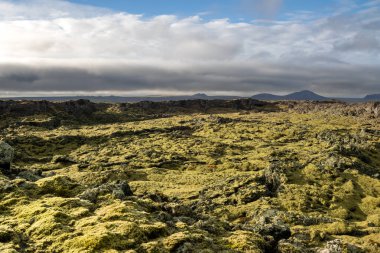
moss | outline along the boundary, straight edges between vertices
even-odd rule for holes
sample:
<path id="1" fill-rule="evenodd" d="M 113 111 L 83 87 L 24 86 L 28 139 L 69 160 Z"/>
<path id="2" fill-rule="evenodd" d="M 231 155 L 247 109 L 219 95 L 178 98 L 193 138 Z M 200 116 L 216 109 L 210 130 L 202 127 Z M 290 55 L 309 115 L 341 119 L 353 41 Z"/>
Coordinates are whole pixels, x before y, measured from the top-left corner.
<path id="1" fill-rule="evenodd" d="M 37 184 L 40 189 L 40 193 L 43 194 L 53 194 L 58 196 L 67 197 L 75 196 L 80 190 L 79 184 L 78 184 L 66 176 L 61 176 L 59 175 L 57 176 L 41 179 L 37 182 Z"/>
<path id="2" fill-rule="evenodd" d="M 9 226 L 1 225 L 0 226 L 0 243 L 6 243 L 11 241 L 13 236 L 14 236 L 14 234 L 12 230 Z"/>
<path id="3" fill-rule="evenodd" d="M 325 112 L 317 111 L 313 113 L 279 112 L 241 114 L 229 113 L 214 115 L 182 115 L 129 122 L 115 122 L 111 124 L 66 125 L 52 129 L 29 126 L 8 129 L 13 133 L 7 137 L 16 150 L 15 168 L 42 170 L 41 179 L 0 177 L 0 225 L 13 229 L 0 251 L 23 249 L 27 252 L 263 252 L 269 252 L 277 243 L 282 252 L 304 252 L 326 245 L 326 241 L 338 238 L 345 244 L 356 245 L 370 252 L 378 252 L 379 224 L 379 205 L 380 181 L 374 172 L 378 167 L 380 137 L 374 132 L 360 133 L 363 128 L 378 129 L 378 123 L 373 120 L 348 116 L 338 116 Z M 274 227 L 291 227 L 290 238 L 276 242 Z M 116 189 L 108 186 L 121 181 L 129 183 L 133 193 L 122 196 Z M 85 191 L 106 189 L 95 197 L 83 198 Z M 127 118 L 121 110 L 115 117 Z M 360 159 L 360 153 L 371 159 Z M 137 116 L 129 115 L 128 121 Z"/>
<path id="4" fill-rule="evenodd" d="M 36 239 L 41 239 L 47 236 L 56 236 L 64 232 L 70 232 L 70 228 L 64 225 L 68 223 L 69 216 L 62 212 L 56 211 L 47 211 L 44 215 L 40 217 L 29 227 L 27 231 L 26 230 L 27 235 L 34 237 Z"/>
<path id="5" fill-rule="evenodd" d="M 265 252 L 265 248 L 266 244 L 265 240 L 259 235 L 251 232 L 245 231 L 234 231 L 226 240 L 227 243 L 230 248 L 238 251 L 239 252 L 245 252 L 260 253 Z"/>
<path id="6" fill-rule="evenodd" d="M 80 228 L 81 234 L 83 235 L 78 235 L 73 238 L 66 241 L 63 247 L 64 251 L 76 250 L 86 252 L 98 252 L 104 250 L 110 249 L 123 250 L 127 249 L 139 244 L 144 241 L 145 237 L 144 231 L 139 228 L 138 224 L 132 222 L 122 221 L 116 221 L 114 222 L 99 223 L 93 226 L 84 227 Z"/>
<path id="7" fill-rule="evenodd" d="M 360 205 L 361 210 L 362 210 L 368 215 L 374 214 L 378 214 L 380 211 L 380 197 L 376 197 L 368 196 L 362 199 L 362 203 Z"/>
<path id="8" fill-rule="evenodd" d="M 342 207 L 337 207 L 339 208 L 334 209 L 329 212 L 330 216 L 344 220 L 347 220 L 345 219 L 349 218 L 350 214 L 349 210 L 346 209 Z"/>
<path id="9" fill-rule="evenodd" d="M 319 233 L 319 237 L 321 238 L 325 238 L 325 234 L 330 235 L 349 235 L 353 233 L 356 229 L 356 227 L 345 222 L 334 222 L 334 223 L 323 225 L 316 226 L 311 229 L 311 231 L 314 235 L 313 238 L 317 234 Z"/>
<path id="10" fill-rule="evenodd" d="M 198 242 L 204 240 L 204 236 L 201 234 L 185 232 L 180 232 L 172 234 L 163 240 L 163 245 L 165 249 L 171 252 L 172 252 L 177 249 L 181 246 L 187 244 L 185 243 Z M 191 248 L 191 243 L 190 246 Z"/>
<path id="11" fill-rule="evenodd" d="M 367 221 L 366 219 L 368 226 L 375 227 L 380 227 L 380 214 L 378 213 L 376 214 L 374 214 L 367 216 Z"/>

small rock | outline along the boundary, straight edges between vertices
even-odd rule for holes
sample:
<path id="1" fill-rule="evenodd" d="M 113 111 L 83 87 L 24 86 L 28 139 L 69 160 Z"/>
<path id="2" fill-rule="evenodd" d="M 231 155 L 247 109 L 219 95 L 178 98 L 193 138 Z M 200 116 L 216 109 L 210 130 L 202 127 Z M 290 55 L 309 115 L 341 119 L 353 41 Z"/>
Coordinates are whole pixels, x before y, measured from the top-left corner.
<path id="1" fill-rule="evenodd" d="M 342 253 L 343 249 L 343 244 L 341 240 L 337 239 L 330 241 L 328 241 L 325 248 L 318 251 L 318 253 Z"/>
<path id="2" fill-rule="evenodd" d="M 56 175 L 57 173 L 53 171 L 46 171 L 41 173 L 42 177 L 52 177 Z"/>
<path id="3" fill-rule="evenodd" d="M 69 157 L 65 155 L 55 155 L 54 157 L 53 155 L 53 159 L 52 157 L 51 163 L 55 163 L 55 164 L 59 163 L 64 164 L 74 164 L 77 162 L 75 161 Z"/>

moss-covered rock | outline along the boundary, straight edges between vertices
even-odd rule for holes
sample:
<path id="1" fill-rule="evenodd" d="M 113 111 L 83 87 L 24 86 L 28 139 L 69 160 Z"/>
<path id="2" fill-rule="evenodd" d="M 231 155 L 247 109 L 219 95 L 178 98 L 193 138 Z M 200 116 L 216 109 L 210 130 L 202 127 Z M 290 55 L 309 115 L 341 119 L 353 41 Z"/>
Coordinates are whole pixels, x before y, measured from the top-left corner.
<path id="1" fill-rule="evenodd" d="M 80 185 L 71 179 L 67 176 L 62 176 L 59 175 L 55 176 L 41 179 L 36 182 L 39 188 L 41 194 L 52 194 L 57 196 L 66 197 L 74 196 L 77 192 L 81 190 L 81 189 Z"/>

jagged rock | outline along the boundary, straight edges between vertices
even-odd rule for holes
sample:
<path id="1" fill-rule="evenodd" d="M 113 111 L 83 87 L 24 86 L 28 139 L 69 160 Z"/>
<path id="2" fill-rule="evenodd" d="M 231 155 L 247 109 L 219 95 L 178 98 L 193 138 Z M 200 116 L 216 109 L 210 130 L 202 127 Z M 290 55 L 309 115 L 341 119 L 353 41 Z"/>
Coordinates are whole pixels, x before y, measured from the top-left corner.
<path id="1" fill-rule="evenodd" d="M 328 241 L 323 249 L 319 249 L 318 248 L 317 253 L 341 253 L 345 252 L 350 253 L 359 253 L 363 252 L 363 250 L 356 246 L 351 244 L 343 243 L 343 241 L 339 239 L 333 239 L 335 240 Z"/>
<path id="2" fill-rule="evenodd" d="M 50 102 L 46 101 L 0 101 L 0 112 L 3 116 L 8 114 L 14 116 L 23 116 L 37 114 L 50 112 L 49 107 Z"/>
<path id="3" fill-rule="evenodd" d="M 125 197 L 134 195 L 133 194 L 133 193 L 129 186 L 127 182 L 121 181 L 122 182 L 118 181 L 116 182 L 112 182 L 90 189 L 86 190 L 77 196 L 82 199 L 87 200 L 95 204 L 98 198 L 98 197 L 103 195 L 110 194 L 116 198 L 121 200 L 125 199 Z"/>
<path id="4" fill-rule="evenodd" d="M 261 224 L 257 226 L 255 230 L 260 234 L 263 235 L 267 235 L 274 236 L 272 237 L 276 240 L 279 240 L 285 238 L 285 239 L 290 237 L 291 235 L 290 227 L 285 224 L 278 223 L 276 224 L 270 223 L 266 224 Z"/>
<path id="5" fill-rule="evenodd" d="M 278 244 L 277 249 L 279 253 L 286 253 L 290 252 L 295 253 L 310 253 L 314 252 L 313 250 L 305 248 L 305 245 L 301 242 L 293 240 L 289 239 L 283 239 L 278 242 Z"/>
<path id="6" fill-rule="evenodd" d="M 0 141 L 0 168 L 1 172 L 5 174 L 9 174 L 11 169 L 10 167 L 12 160 L 13 162 L 14 154 L 14 148 L 12 147 L 7 143 L 3 141 Z"/>
<path id="7" fill-rule="evenodd" d="M 287 239 L 291 236 L 291 232 L 289 226 L 284 222 L 280 216 L 280 212 L 276 210 L 272 209 L 268 209 L 270 210 L 267 210 L 259 216 L 254 219 L 256 219 L 256 223 L 253 229 L 253 231 L 265 236 L 271 236 L 277 241 L 281 240 L 282 239 Z"/>
<path id="8" fill-rule="evenodd" d="M 341 240 L 337 239 L 334 240 L 330 241 L 329 240 L 326 244 L 325 248 L 318 251 L 318 253 L 342 253 L 343 247 L 343 242 Z"/>
<path id="9" fill-rule="evenodd" d="M 198 207 L 202 209 L 210 207 L 214 205 L 233 205 L 244 204 L 252 202 L 257 200 L 266 195 L 266 191 L 265 187 L 261 182 L 261 178 L 257 176 L 244 177 L 240 176 L 235 176 L 222 181 L 210 186 L 205 187 L 199 194 L 200 198 L 200 202 L 198 203 Z"/>
<path id="10" fill-rule="evenodd" d="M 264 171 L 265 183 L 268 193 L 271 196 L 275 196 L 280 188 L 281 184 L 286 181 L 286 177 L 282 170 L 278 165 L 277 162 L 275 162 L 272 164 Z"/>
<path id="11" fill-rule="evenodd" d="M 83 99 L 78 99 L 80 100 L 71 101 L 67 101 L 60 104 L 59 104 L 67 114 L 77 117 L 86 117 L 90 116 L 101 109 L 105 107 L 108 107 L 103 104 L 100 104 L 94 103 L 89 100 Z"/>
<path id="12" fill-rule="evenodd" d="M 124 103 L 118 105 L 118 111 L 126 111 L 137 112 L 145 114 L 154 114 L 152 113 L 164 114 L 180 112 L 207 112 L 211 110 L 231 109 L 236 110 L 256 110 L 266 106 L 274 106 L 270 103 L 251 99 L 222 100 L 208 100 L 196 99 L 194 100 L 168 101 L 156 102 L 149 101 L 145 101 L 134 103 Z M 273 107 L 272 110 L 277 109 Z"/>

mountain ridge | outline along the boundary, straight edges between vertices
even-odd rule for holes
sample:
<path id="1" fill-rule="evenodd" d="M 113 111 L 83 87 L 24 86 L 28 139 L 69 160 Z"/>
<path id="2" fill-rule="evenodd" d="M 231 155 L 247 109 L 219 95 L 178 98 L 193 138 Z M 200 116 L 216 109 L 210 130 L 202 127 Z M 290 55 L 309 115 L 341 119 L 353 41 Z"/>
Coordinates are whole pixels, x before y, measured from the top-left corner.
<path id="1" fill-rule="evenodd" d="M 197 93 L 192 95 L 170 96 L 133 96 L 129 97 L 125 96 L 71 96 L 49 97 L 16 97 L 0 98 L 0 100 L 24 100 L 41 101 L 43 100 L 57 102 L 76 100 L 82 99 L 100 103 L 132 103 L 146 101 L 155 102 L 170 101 L 193 100 L 201 99 L 202 100 L 229 100 L 249 98 L 260 100 L 276 101 L 285 100 L 294 100 L 299 101 L 303 100 L 316 101 L 329 101 L 336 100 L 346 102 L 359 102 L 380 101 L 380 94 L 369 94 L 361 98 L 337 97 L 328 97 L 322 96 L 312 91 L 306 90 L 290 93 L 286 95 L 277 95 L 269 93 L 262 93 L 251 96 L 232 96 L 226 95 L 210 96 L 204 93 Z"/>
<path id="2" fill-rule="evenodd" d="M 308 90 L 301 90 L 303 91 L 296 92 L 281 96 L 282 95 L 275 95 L 268 93 L 263 93 L 252 96 L 251 98 L 261 100 L 301 100 L 320 101 L 324 101 L 331 100 L 331 98 L 328 98 Z"/>

